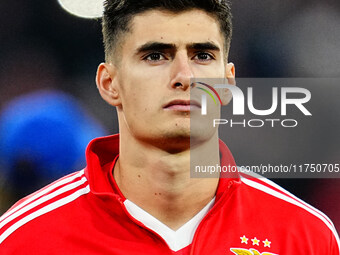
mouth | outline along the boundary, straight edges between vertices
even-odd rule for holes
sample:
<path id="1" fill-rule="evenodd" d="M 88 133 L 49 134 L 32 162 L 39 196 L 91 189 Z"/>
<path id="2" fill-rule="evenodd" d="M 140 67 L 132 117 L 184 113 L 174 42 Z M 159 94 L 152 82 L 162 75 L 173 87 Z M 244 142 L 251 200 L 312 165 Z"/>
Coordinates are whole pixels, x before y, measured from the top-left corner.
<path id="1" fill-rule="evenodd" d="M 201 109 L 201 105 L 198 101 L 192 100 L 173 100 L 163 106 L 163 109 L 178 111 L 183 111 L 188 112 L 194 110 Z"/>

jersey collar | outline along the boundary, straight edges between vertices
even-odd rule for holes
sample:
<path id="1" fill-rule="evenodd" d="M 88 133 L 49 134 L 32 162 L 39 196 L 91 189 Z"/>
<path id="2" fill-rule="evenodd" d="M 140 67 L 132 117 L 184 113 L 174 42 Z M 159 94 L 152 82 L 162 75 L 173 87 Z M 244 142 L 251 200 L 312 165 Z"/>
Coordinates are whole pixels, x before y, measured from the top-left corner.
<path id="1" fill-rule="evenodd" d="M 86 156 L 87 166 L 85 170 L 85 174 L 89 182 L 92 193 L 102 196 L 116 196 L 124 201 L 125 198 L 119 189 L 113 177 L 112 172 L 115 163 L 119 155 L 119 134 L 98 138 L 91 141 L 88 146 L 86 152 Z M 216 201 L 220 198 L 225 191 L 235 182 L 239 182 L 239 174 L 236 172 L 226 174 L 222 172 L 216 193 Z M 226 166 L 234 169 L 236 168 L 236 164 L 230 151 L 226 145 L 220 140 L 219 142 L 219 146 L 221 158 L 221 166 Z"/>

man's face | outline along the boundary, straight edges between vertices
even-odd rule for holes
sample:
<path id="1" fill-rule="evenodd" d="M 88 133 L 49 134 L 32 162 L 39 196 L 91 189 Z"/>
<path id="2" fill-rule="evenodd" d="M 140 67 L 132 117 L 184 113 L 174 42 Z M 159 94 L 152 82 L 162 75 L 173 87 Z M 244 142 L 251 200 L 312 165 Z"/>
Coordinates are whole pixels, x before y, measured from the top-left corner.
<path id="1" fill-rule="evenodd" d="M 182 141 L 190 137 L 190 115 L 199 114 L 201 110 L 199 105 L 187 105 L 190 100 L 190 78 L 208 78 L 225 77 L 226 70 L 224 42 L 223 36 L 220 31 L 218 21 L 202 11 L 194 10 L 176 14 L 155 10 L 151 10 L 136 16 L 132 20 L 131 32 L 125 33 L 122 45 L 118 47 L 122 50 L 119 54 L 120 62 L 117 68 L 118 90 L 121 103 L 118 109 L 121 132 L 127 132 L 138 139 L 155 143 L 167 143 L 171 141 Z M 197 99 L 200 104 L 200 98 Z"/>

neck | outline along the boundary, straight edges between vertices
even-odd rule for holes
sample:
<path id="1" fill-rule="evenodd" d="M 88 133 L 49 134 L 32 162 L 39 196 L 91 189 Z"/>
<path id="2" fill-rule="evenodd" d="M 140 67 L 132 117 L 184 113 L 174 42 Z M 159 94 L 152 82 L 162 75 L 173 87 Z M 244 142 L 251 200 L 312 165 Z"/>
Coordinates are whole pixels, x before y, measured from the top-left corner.
<path id="1" fill-rule="evenodd" d="M 195 164 L 190 161 L 190 155 L 203 155 L 200 159 L 200 165 L 215 165 L 219 163 L 218 140 L 217 135 L 208 141 L 189 149 L 174 153 L 170 153 L 160 149 L 135 140 L 133 137 L 120 135 L 120 155 L 114 169 L 114 176 L 118 186 L 125 197 L 149 213 L 169 227 L 175 230 L 182 226 L 199 212 L 204 206 L 208 204 L 215 195 L 219 179 L 217 178 L 190 178 L 190 165 Z"/>

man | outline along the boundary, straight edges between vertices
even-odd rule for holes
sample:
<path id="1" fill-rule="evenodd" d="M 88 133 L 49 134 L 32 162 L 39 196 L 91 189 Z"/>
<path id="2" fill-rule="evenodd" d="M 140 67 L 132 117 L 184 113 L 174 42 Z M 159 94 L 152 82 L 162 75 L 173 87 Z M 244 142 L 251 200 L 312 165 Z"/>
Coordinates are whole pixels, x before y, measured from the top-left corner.
<path id="1" fill-rule="evenodd" d="M 203 165 L 220 164 L 224 166 L 235 166 L 235 162 L 227 147 L 219 140 L 216 130 L 191 129 L 190 117 L 199 115 L 201 105 L 190 97 L 190 90 L 194 87 L 191 78 L 227 78 L 229 83 L 234 83 L 234 67 L 227 60 L 231 34 L 230 8 L 225 1 L 212 0 L 202 1 L 153 0 L 127 1 L 106 1 L 103 22 L 103 31 L 107 62 L 100 65 L 97 72 L 97 85 L 102 98 L 117 108 L 120 131 L 120 135 L 96 139 L 91 142 L 86 152 L 87 166 L 85 170 L 67 176 L 20 201 L 0 218 L 0 254 L 326 254 L 339 254 L 338 236 L 330 220 L 320 212 L 303 202 L 266 179 L 249 179 L 238 174 L 221 178 L 190 178 L 190 156 L 193 152 L 207 156 L 201 158 Z M 221 91 L 221 103 L 227 104 L 229 99 L 227 91 Z"/>

